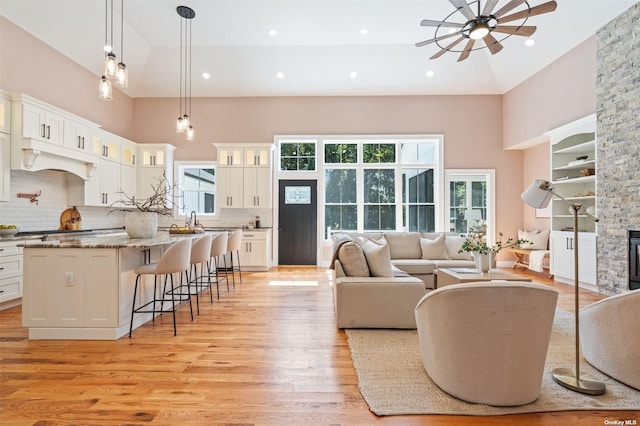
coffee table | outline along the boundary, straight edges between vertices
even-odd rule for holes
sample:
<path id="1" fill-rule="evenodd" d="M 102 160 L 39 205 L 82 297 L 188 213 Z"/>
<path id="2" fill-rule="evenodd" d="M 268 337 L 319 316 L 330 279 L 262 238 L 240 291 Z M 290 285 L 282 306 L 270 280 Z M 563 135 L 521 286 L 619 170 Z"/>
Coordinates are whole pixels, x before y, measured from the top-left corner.
<path id="1" fill-rule="evenodd" d="M 520 281 L 531 282 L 532 280 L 524 276 L 508 272 L 501 270 L 493 269 L 490 274 L 478 274 L 474 268 L 443 268 L 435 270 L 435 277 L 434 288 L 440 288 L 449 285 L 471 282 L 502 281 Z"/>

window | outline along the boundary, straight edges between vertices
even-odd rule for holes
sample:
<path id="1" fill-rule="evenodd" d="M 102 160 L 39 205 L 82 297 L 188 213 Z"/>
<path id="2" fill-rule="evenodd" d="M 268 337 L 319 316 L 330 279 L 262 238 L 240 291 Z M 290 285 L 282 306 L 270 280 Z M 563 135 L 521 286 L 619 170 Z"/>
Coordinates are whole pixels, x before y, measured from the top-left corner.
<path id="1" fill-rule="evenodd" d="M 363 226 L 364 230 L 396 230 L 395 185 L 395 169 L 364 169 L 364 222 Z"/>
<path id="2" fill-rule="evenodd" d="M 181 215 L 188 215 L 191 211 L 195 211 L 199 215 L 216 213 L 216 200 L 215 196 L 216 180 L 216 172 L 214 164 L 197 164 L 177 163 L 178 181 L 178 187 L 183 198 L 181 203 L 183 207 L 178 213 Z"/>
<path id="3" fill-rule="evenodd" d="M 345 169 L 335 168 L 335 169 L 325 169 L 325 228 L 328 234 L 324 236 L 329 238 L 331 230 L 357 230 L 357 190 L 356 169 Z"/>
<path id="4" fill-rule="evenodd" d="M 316 171 L 316 146 L 315 141 L 284 141 L 280 143 L 280 171 Z"/>
<path id="5" fill-rule="evenodd" d="M 325 153 L 324 160 L 325 164 L 337 164 L 335 163 L 353 164 L 357 163 L 357 151 L 358 145 L 355 143 L 325 143 L 324 147 Z"/>
<path id="6" fill-rule="evenodd" d="M 435 198 L 434 169 L 412 168 L 406 168 L 402 170 L 403 182 L 403 226 L 407 231 L 430 232 L 435 231 Z"/>

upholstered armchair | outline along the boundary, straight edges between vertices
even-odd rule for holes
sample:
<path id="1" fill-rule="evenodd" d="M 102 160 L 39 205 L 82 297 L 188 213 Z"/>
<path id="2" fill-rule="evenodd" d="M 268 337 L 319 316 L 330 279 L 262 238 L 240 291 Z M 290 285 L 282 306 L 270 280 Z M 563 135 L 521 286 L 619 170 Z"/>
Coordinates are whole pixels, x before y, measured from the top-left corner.
<path id="1" fill-rule="evenodd" d="M 619 381 L 640 390 L 640 291 L 636 290 L 609 297 L 592 304 L 581 310 L 580 317 L 580 334 L 584 358 L 597 369 Z"/>
<path id="2" fill-rule="evenodd" d="M 558 294 L 548 286 L 523 282 L 480 282 L 448 286 L 431 292 L 422 298 L 415 309 L 416 320 L 424 368 L 433 381 L 443 390 L 454 397 L 470 402 L 499 406 L 515 406 L 533 402 L 539 395 L 553 322 Z"/>

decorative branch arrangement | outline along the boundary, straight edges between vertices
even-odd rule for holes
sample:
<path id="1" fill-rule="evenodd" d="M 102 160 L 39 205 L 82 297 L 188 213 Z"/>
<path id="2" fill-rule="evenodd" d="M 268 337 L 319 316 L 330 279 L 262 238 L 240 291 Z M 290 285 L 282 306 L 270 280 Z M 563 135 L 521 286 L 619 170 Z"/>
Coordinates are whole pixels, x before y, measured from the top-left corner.
<path id="1" fill-rule="evenodd" d="M 162 177 L 157 178 L 157 184 L 151 184 L 153 192 L 150 197 L 143 199 L 138 199 L 134 196 L 130 196 L 120 189 L 116 192 L 121 195 L 121 199 L 111 204 L 112 207 L 125 206 L 125 209 L 115 209 L 113 210 L 127 211 L 154 212 L 166 216 L 172 216 L 175 208 L 184 209 L 184 204 L 182 203 L 183 195 L 176 195 L 178 188 L 177 184 L 169 182 L 164 172 Z"/>

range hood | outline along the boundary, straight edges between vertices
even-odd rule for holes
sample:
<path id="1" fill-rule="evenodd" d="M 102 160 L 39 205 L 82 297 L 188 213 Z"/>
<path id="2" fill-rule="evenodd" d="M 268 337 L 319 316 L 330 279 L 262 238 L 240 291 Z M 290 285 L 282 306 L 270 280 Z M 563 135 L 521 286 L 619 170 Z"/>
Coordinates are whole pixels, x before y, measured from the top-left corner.
<path id="1" fill-rule="evenodd" d="M 22 138 L 12 141 L 11 152 L 11 168 L 15 170 L 33 171 L 50 170 L 56 170 L 68 172 L 78 176 L 84 180 L 91 179 L 97 167 L 98 160 L 95 156 L 60 146 L 30 138 Z"/>

